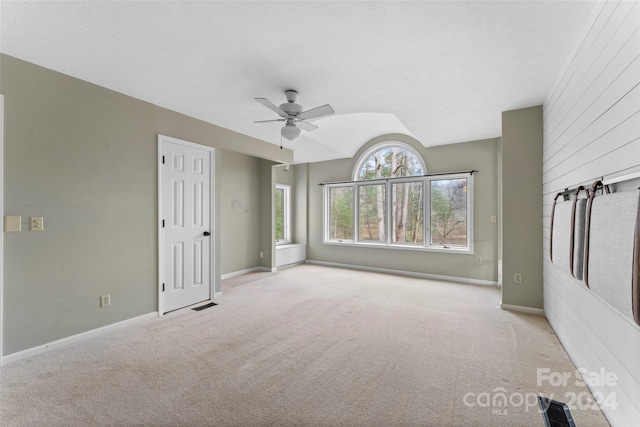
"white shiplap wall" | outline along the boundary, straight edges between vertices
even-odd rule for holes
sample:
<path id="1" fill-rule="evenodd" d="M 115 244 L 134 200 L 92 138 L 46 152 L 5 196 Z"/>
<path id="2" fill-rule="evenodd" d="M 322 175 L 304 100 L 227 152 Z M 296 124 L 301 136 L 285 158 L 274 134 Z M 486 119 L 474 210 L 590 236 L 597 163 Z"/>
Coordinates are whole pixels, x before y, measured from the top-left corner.
<path id="1" fill-rule="evenodd" d="M 616 386 L 593 386 L 592 390 L 615 398 L 617 409 L 604 405 L 603 410 L 613 426 L 640 426 L 640 327 L 629 317 L 620 313 L 577 281 L 550 262 L 548 253 L 550 216 L 554 194 L 566 188 L 573 188 L 581 184 L 591 184 L 595 179 L 640 172 L 640 3 L 636 1 L 609 1 L 597 4 L 593 14 L 544 105 L 543 191 L 544 195 L 544 307 L 546 316 L 576 366 L 597 374 L 602 368 L 617 375 Z"/>

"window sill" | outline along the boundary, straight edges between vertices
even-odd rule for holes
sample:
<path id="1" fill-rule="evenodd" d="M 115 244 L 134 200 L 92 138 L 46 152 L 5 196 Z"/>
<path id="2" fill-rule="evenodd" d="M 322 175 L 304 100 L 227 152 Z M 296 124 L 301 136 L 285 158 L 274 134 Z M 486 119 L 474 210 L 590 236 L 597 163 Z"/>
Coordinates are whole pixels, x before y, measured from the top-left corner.
<path id="1" fill-rule="evenodd" d="M 359 243 L 355 243 L 351 241 L 337 242 L 339 241 L 324 241 L 323 244 L 325 245 L 346 246 L 350 247 L 383 249 L 416 251 L 429 252 L 435 252 L 455 254 L 464 254 L 468 255 L 474 253 L 472 248 L 469 248 L 433 246 L 429 247 L 393 244 L 387 245 L 388 244 L 366 243 L 361 242 Z"/>

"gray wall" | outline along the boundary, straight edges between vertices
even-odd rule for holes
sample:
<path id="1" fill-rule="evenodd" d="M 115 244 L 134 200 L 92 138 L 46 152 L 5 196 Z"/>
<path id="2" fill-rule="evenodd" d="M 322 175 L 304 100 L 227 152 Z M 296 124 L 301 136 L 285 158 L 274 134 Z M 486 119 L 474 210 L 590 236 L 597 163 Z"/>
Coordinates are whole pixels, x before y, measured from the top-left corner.
<path id="1" fill-rule="evenodd" d="M 237 151 L 285 163 L 292 162 L 292 152 L 79 80 L 2 54 L 0 58 L 0 92 L 5 94 L 4 215 L 22 215 L 24 231 L 29 216 L 44 216 L 45 232 L 4 233 L 4 315 L 2 323 L 5 355 L 157 310 L 157 133 L 223 149 Z M 216 150 L 217 223 L 215 228 L 217 268 L 231 269 L 238 265 L 255 266 L 255 258 L 237 248 L 230 250 L 244 259 L 225 258 L 225 265 L 221 265 L 221 252 L 227 251 L 227 243 L 219 238 L 228 225 L 221 222 L 221 181 L 232 172 L 220 166 L 220 150 Z M 99 308 L 99 295 L 111 293 L 112 307 Z M 235 158 L 247 168 L 251 160 Z"/>
<path id="2" fill-rule="evenodd" d="M 437 147 L 425 148 L 412 138 L 402 135 L 388 135 L 376 138 L 363 146 L 353 158 L 308 164 L 308 236 L 307 259 L 318 261 L 373 267 L 496 282 L 497 278 L 497 223 L 491 223 L 491 215 L 497 215 L 497 140 L 493 139 L 455 144 Z M 422 155 L 426 163 L 428 173 L 461 171 L 474 169 L 479 171 L 474 177 L 474 224 L 475 254 L 452 254 L 436 252 L 330 245 L 322 245 L 322 219 L 323 190 L 317 183 L 332 181 L 351 180 L 354 166 L 360 155 L 373 145 L 384 140 L 397 140 L 411 145 Z M 483 264 L 477 264 L 475 259 L 479 256 L 483 258 Z"/>
<path id="3" fill-rule="evenodd" d="M 614 409 L 607 405 L 602 408 L 613 426 L 637 425 L 640 418 L 640 326 L 588 290 L 583 284 L 561 270 L 548 259 L 551 209 L 555 194 L 563 189 L 591 183 L 595 179 L 640 172 L 640 40 L 637 35 L 640 28 L 640 3 L 610 1 L 599 4 L 594 11 L 593 20 L 587 23 L 585 36 L 576 42 L 577 47 L 544 104 L 544 169 L 543 180 L 544 214 L 544 313 L 575 365 L 596 374 L 602 369 L 618 378 L 611 385 L 597 384 L 591 387 L 605 397 L 613 396 L 618 407 Z M 619 191 L 637 191 L 637 178 L 635 184 L 617 185 Z"/>
<path id="4" fill-rule="evenodd" d="M 291 165 L 291 166 L 286 167 L 286 165 L 274 165 L 273 168 L 275 183 L 280 184 L 286 184 L 292 186 L 292 193 L 293 191 L 293 187 L 295 178 L 295 166 Z"/>
<path id="5" fill-rule="evenodd" d="M 294 169 L 294 181 L 293 188 L 294 192 L 293 209 L 293 223 L 292 238 L 294 243 L 299 243 L 306 244 L 308 240 L 307 236 L 308 230 L 308 211 L 307 207 L 308 201 L 308 164 L 301 164 L 290 167 Z"/>
<path id="6" fill-rule="evenodd" d="M 542 296 L 542 258 L 540 249 L 542 242 L 542 106 L 504 112 L 502 116 L 502 142 L 501 147 L 502 169 L 502 240 L 503 247 L 502 276 L 502 303 L 541 309 L 543 305 Z M 515 283 L 514 277 L 515 272 L 521 274 L 522 283 Z"/>
<path id="7" fill-rule="evenodd" d="M 267 161 L 261 161 L 259 167 L 260 182 L 259 184 L 260 192 L 259 201 L 260 199 L 259 238 L 259 251 L 262 251 L 263 256 L 260 260 L 259 266 L 270 269 L 276 266 L 275 260 L 275 206 L 274 202 L 275 192 L 275 174 L 273 170 L 274 163 Z"/>
<path id="8" fill-rule="evenodd" d="M 220 199 L 221 223 L 224 227 L 220 230 L 222 245 L 220 273 L 225 274 L 245 270 L 259 265 L 260 199 L 260 178 L 259 169 L 261 160 L 254 157 L 225 150 L 221 150 L 221 168 L 219 176 L 221 191 Z"/>

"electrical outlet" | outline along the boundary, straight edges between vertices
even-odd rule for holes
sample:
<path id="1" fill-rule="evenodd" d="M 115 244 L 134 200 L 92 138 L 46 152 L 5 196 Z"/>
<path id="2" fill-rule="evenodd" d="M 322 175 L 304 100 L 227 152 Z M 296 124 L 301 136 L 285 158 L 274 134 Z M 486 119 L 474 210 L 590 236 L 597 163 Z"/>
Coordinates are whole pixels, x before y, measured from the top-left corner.
<path id="1" fill-rule="evenodd" d="M 111 305 L 110 298 L 110 294 L 105 294 L 107 295 L 102 295 L 100 298 L 100 306 L 103 307 L 109 306 Z"/>
<path id="2" fill-rule="evenodd" d="M 44 230 L 43 217 L 30 217 L 30 230 L 33 231 L 42 231 Z"/>
<path id="3" fill-rule="evenodd" d="M 514 273 L 514 283 L 522 283 L 522 274 L 520 273 Z"/>
<path id="4" fill-rule="evenodd" d="M 496 223 L 497 221 L 497 217 L 496 215 L 492 215 L 491 218 L 491 223 Z"/>
<path id="5" fill-rule="evenodd" d="M 482 257 L 478 256 L 476 260 L 477 264 L 482 264 Z"/>
<path id="6" fill-rule="evenodd" d="M 259 253 L 259 257 L 262 258 L 263 258 L 264 254 L 263 255 L 263 251 L 260 251 Z"/>

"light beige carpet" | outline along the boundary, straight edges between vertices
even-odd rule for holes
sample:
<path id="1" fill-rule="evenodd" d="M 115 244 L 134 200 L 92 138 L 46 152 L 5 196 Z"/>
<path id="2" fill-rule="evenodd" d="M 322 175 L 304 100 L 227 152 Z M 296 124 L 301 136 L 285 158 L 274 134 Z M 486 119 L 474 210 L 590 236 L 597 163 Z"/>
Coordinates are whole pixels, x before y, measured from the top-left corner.
<path id="1" fill-rule="evenodd" d="M 552 387 L 546 382 L 538 387 L 537 368 L 549 369 L 550 373 L 576 371 L 544 317 L 512 313 L 499 309 L 500 291 L 495 287 L 465 285 L 306 265 L 274 273 L 255 273 L 226 280 L 217 306 L 198 312 L 188 309 L 25 360 L 14 362 L 2 368 L 1 410 L 2 426 L 491 426 L 544 426 L 543 419 L 531 398 L 540 393 L 566 402 L 566 393 L 590 393 L 571 380 L 566 386 Z M 597 408 L 571 409 L 578 427 L 609 425 Z"/>

